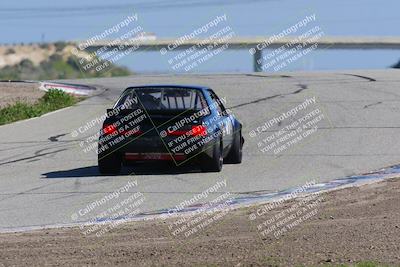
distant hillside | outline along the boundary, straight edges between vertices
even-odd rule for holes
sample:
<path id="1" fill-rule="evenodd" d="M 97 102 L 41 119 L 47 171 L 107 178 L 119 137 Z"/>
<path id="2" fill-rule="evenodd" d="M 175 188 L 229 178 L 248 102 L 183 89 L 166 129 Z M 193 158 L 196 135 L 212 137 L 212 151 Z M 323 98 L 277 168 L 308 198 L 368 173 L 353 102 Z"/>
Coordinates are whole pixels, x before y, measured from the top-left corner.
<path id="1" fill-rule="evenodd" d="M 103 77 L 124 76 L 132 74 L 127 68 L 114 65 L 110 63 L 111 66 L 105 71 L 98 72 L 93 69 L 88 71 L 83 71 L 80 69 L 79 62 L 80 57 L 87 57 L 88 54 L 80 53 L 78 57 L 72 54 L 73 45 L 62 42 L 42 45 L 28 45 L 6 46 L 0 47 L 0 80 L 38 80 L 61 79 L 86 78 L 95 77 Z"/>

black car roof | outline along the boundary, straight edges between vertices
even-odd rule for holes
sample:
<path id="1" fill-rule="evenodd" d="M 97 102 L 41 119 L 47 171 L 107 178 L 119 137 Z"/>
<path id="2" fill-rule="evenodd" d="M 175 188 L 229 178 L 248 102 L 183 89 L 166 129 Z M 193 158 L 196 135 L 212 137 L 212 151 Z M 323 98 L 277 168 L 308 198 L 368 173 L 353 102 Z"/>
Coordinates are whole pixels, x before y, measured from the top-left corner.
<path id="1" fill-rule="evenodd" d="M 149 85 L 135 86 L 131 86 L 126 89 L 127 90 L 139 88 L 175 88 L 188 89 L 205 90 L 210 89 L 209 87 L 197 85 L 180 85 L 162 84 L 156 84 L 154 85 Z"/>

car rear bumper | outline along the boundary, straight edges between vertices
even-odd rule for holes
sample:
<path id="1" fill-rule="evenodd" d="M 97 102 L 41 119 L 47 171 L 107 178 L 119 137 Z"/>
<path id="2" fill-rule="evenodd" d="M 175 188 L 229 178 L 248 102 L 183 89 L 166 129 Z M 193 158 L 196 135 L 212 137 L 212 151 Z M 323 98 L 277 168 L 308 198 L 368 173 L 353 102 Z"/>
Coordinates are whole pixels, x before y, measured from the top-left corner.
<path id="1" fill-rule="evenodd" d="M 125 152 L 123 156 L 125 160 L 130 161 L 148 161 L 146 160 L 155 161 L 183 161 L 187 159 L 187 156 L 182 153 L 176 154 L 165 153 L 151 152 L 143 153 L 139 153 Z"/>
<path id="2" fill-rule="evenodd" d="M 212 158 L 212 149 L 209 148 L 213 146 L 214 141 L 207 143 L 198 142 L 194 143 L 194 142 L 182 147 L 176 146 L 170 146 L 170 144 L 175 144 L 176 137 L 170 137 L 160 138 L 159 136 L 146 135 L 130 139 L 128 138 L 113 145 L 112 144 L 113 139 L 107 141 L 102 138 L 99 141 L 99 159 L 112 153 L 118 154 L 122 158 L 127 161 L 145 161 L 149 160 L 158 161 L 156 160 L 165 161 L 183 161 L 195 158 L 201 154 Z"/>

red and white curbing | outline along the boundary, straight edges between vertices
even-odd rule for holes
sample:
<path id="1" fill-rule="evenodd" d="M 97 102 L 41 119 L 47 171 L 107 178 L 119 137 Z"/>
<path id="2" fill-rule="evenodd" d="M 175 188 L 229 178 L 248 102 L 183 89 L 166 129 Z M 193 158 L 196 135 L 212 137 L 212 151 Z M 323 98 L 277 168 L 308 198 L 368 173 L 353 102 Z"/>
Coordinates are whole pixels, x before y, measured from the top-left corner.
<path id="1" fill-rule="evenodd" d="M 78 96 L 88 96 L 94 93 L 96 89 L 95 87 L 84 85 L 71 84 L 63 83 L 43 82 L 40 82 L 40 86 L 39 89 L 45 91 L 47 91 L 51 89 L 57 89 L 66 92 L 66 93 Z"/>

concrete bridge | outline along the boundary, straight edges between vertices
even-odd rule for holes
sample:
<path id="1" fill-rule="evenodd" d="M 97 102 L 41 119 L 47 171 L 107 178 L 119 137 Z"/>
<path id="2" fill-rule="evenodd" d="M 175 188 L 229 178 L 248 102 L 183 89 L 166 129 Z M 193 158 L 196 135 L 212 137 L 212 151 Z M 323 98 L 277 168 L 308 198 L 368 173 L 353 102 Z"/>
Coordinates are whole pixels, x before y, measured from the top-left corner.
<path id="1" fill-rule="evenodd" d="M 179 42 L 179 46 L 173 49 L 173 51 L 184 50 L 200 44 L 205 46 L 213 44 L 223 45 L 228 44 L 227 49 L 234 50 L 248 50 L 254 48 L 253 53 L 253 67 L 256 72 L 262 71 L 261 67 L 262 55 L 262 51 L 266 49 L 275 49 L 283 46 L 289 43 L 294 47 L 303 41 L 297 41 L 297 36 L 288 36 L 272 41 L 265 47 L 262 46 L 270 37 L 266 36 L 264 37 L 238 37 L 232 38 L 226 41 L 222 41 L 202 39 L 192 39 Z M 400 49 L 400 37 L 322 37 L 312 43 L 316 45 L 316 49 Z M 105 46 L 112 48 L 123 45 L 125 50 L 135 46 L 135 51 L 159 51 L 163 49 L 167 50 L 179 39 L 168 38 L 163 39 L 143 40 L 132 42 L 127 41 L 119 42 L 108 40 L 96 41 L 87 46 L 87 50 L 91 51 L 95 51 Z"/>

